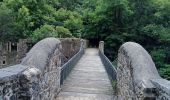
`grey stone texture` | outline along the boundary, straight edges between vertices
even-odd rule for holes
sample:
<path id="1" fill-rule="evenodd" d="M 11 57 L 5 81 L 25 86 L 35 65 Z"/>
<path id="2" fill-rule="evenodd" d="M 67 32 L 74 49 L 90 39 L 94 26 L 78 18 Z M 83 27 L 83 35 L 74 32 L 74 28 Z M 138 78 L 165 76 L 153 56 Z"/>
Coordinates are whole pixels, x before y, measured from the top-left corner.
<path id="1" fill-rule="evenodd" d="M 29 45 L 30 43 L 32 47 L 32 41 L 29 39 L 20 39 L 18 43 L 17 44 L 17 59 L 15 60 L 17 64 L 20 63 L 21 63 L 22 59 L 23 58 L 27 55 L 26 54 L 29 50 Z"/>
<path id="2" fill-rule="evenodd" d="M 19 84 L 20 82 L 20 78 L 21 72 L 28 68 L 28 66 L 18 65 L 14 65 L 16 66 L 11 66 L 6 68 L 0 69 L 0 100 L 22 100 L 24 99 L 19 99 L 20 97 L 20 90 L 21 84 Z"/>
<path id="3" fill-rule="evenodd" d="M 59 40 L 55 38 L 47 38 L 43 40 L 42 40 L 31 49 L 21 63 L 23 65 L 30 66 L 32 67 L 28 69 L 23 72 L 21 77 L 27 81 L 25 85 L 22 89 L 25 90 L 25 88 L 29 88 L 28 92 L 31 96 L 31 100 L 53 100 L 53 99 L 58 92 L 60 88 L 60 69 L 61 63 L 60 54 L 61 44 Z M 27 91 L 23 91 L 23 95 L 25 92 Z M 24 84 L 24 81 L 23 82 Z"/>
<path id="4" fill-rule="evenodd" d="M 0 70 L 0 100 L 53 100 L 56 96 L 60 89 L 60 72 L 62 59 L 61 58 L 62 50 L 68 50 L 67 46 L 66 46 L 62 48 L 62 45 L 60 40 L 55 38 L 47 38 L 39 42 L 27 53 L 26 57 L 23 58 L 22 62 L 18 65 L 8 67 L 1 69 Z M 74 50 L 80 49 L 80 45 L 78 46 L 74 46 L 73 49 Z M 75 39 L 76 42 L 77 40 L 77 44 L 82 42 Z M 71 45 L 73 43 L 71 42 L 67 42 Z"/>
<path id="5" fill-rule="evenodd" d="M 118 55 L 118 59 L 117 76 L 117 91 L 118 97 L 120 100 L 125 99 L 133 99 L 138 100 L 149 99 L 153 99 L 155 98 L 154 91 L 154 86 L 151 82 L 150 80 L 153 79 L 160 79 L 160 77 L 154 64 L 151 57 L 143 47 L 136 43 L 132 42 L 127 42 L 120 47 Z"/>
<path id="6" fill-rule="evenodd" d="M 104 41 L 100 41 L 99 45 L 99 49 L 103 54 L 104 52 Z"/>
<path id="7" fill-rule="evenodd" d="M 75 38 L 60 38 L 61 43 L 62 47 L 61 52 L 62 61 L 62 65 L 66 62 L 72 57 L 74 56 L 72 55 L 75 55 L 79 50 L 81 45 L 81 41 L 80 43 L 81 39 Z"/>
<path id="8" fill-rule="evenodd" d="M 35 45 L 26 55 L 20 64 L 0 69 L 0 100 L 54 100 L 61 89 L 60 82 L 60 72 L 62 64 L 66 62 L 80 50 L 86 48 L 86 44 L 85 40 L 76 39 L 66 39 L 46 38 Z M 170 81 L 161 78 L 158 73 L 154 63 L 153 62 L 151 57 L 143 47 L 136 43 L 131 42 L 127 42 L 120 47 L 118 55 L 117 80 L 117 95 L 116 100 L 153 100 L 170 100 Z M 113 95 L 109 95 L 102 93 L 105 91 L 97 91 L 101 89 L 106 89 L 108 84 L 110 89 L 110 84 L 107 78 L 102 78 L 103 75 L 105 77 L 106 71 L 104 74 L 103 69 L 97 64 L 101 65 L 96 53 L 96 50 L 88 49 L 91 51 L 95 51 L 95 52 L 87 52 L 76 66 L 71 73 L 69 78 L 67 79 L 62 92 L 58 95 L 63 96 L 70 97 L 74 100 L 79 99 L 79 97 L 84 97 L 88 100 L 88 97 L 92 98 L 91 100 L 95 100 L 94 98 L 98 98 L 96 100 L 107 100 L 107 98 L 113 99 L 112 98 Z M 20 42 L 16 45 L 23 45 L 17 48 L 17 51 L 22 52 L 18 59 L 20 59 L 25 55 L 26 49 L 26 42 Z M 105 48 L 101 41 L 99 48 L 102 50 Z M 0 55 L 4 54 L 2 48 L 0 48 Z M 82 93 L 72 93 L 75 92 L 86 92 L 86 94 Z M 76 79 L 80 79 L 79 81 L 71 80 L 75 78 Z M 9 53 L 12 49 L 8 46 Z M 98 78 L 101 82 L 97 83 Z M 95 90 L 91 90 L 92 88 L 96 88 Z M 101 83 L 103 82 L 107 84 L 107 85 Z M 96 63 L 97 60 L 100 63 Z M 79 82 L 83 84 L 78 84 Z M 98 94 L 93 94 L 95 92 Z M 99 74 L 95 74 L 95 72 Z"/>
<path id="9" fill-rule="evenodd" d="M 156 88 L 156 93 L 157 91 L 156 96 L 156 100 L 170 100 L 170 81 L 163 79 L 152 79 L 152 83 L 154 84 Z"/>

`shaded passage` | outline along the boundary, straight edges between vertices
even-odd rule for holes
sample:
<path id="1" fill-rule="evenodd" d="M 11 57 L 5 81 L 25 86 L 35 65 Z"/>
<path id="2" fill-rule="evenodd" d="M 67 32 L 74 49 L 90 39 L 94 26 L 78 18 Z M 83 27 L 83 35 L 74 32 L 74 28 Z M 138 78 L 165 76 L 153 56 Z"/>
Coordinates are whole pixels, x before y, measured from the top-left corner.
<path id="1" fill-rule="evenodd" d="M 57 100 L 113 100 L 114 98 L 114 93 L 109 79 L 104 67 L 98 54 L 98 49 L 90 48 L 85 50 L 87 51 L 86 52 L 77 64 L 73 69 L 69 76 L 64 83 L 64 84 L 61 91 L 56 99 Z"/>

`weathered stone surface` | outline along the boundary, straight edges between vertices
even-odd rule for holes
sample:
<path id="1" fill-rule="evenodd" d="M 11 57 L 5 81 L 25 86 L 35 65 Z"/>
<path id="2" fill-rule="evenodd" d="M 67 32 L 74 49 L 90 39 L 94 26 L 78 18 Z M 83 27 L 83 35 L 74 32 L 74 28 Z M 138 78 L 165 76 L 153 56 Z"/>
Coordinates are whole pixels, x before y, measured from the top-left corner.
<path id="1" fill-rule="evenodd" d="M 32 49 L 28 46 L 31 46 L 32 48 L 33 44 L 32 46 L 32 41 L 28 39 L 20 39 L 18 43 L 17 44 L 17 59 L 15 59 L 16 63 L 21 63 L 22 59 L 23 58 L 27 55 L 25 54 L 30 50 L 28 49 Z M 29 45 L 29 44 L 30 44 L 31 45 Z"/>
<path id="2" fill-rule="evenodd" d="M 61 52 L 62 57 L 61 55 L 62 58 L 62 65 L 66 62 L 78 52 L 81 46 L 81 39 L 75 38 L 62 38 L 60 39 L 62 47 Z"/>
<path id="3" fill-rule="evenodd" d="M 117 74 L 117 78 L 118 98 L 119 96 L 120 100 L 125 99 L 136 99 L 141 100 L 145 98 L 154 98 L 154 93 L 153 95 L 154 89 L 154 87 L 150 80 L 153 79 L 160 79 L 160 77 L 154 64 L 151 57 L 143 47 L 136 43 L 131 42 L 127 42 L 120 47 L 118 57 L 118 63 Z"/>
<path id="4" fill-rule="evenodd" d="M 0 100 L 18 100 L 18 96 L 20 91 L 19 77 L 22 71 L 26 69 L 27 67 L 28 69 L 28 66 L 18 65 L 14 65 L 16 66 L 11 66 L 6 68 L 0 69 Z"/>
<path id="5" fill-rule="evenodd" d="M 152 79 L 152 83 L 155 85 L 157 93 L 156 98 L 158 100 L 170 100 L 170 81 L 163 79 Z"/>
<path id="6" fill-rule="evenodd" d="M 28 51 L 28 46 L 27 44 L 31 42 L 30 40 L 26 39 L 20 39 L 19 41 L 14 43 L 10 42 L 1 43 L 0 41 L 0 68 L 4 68 L 12 65 L 19 64 L 21 61 L 24 56 L 25 58 L 25 56 Z"/>
<path id="7" fill-rule="evenodd" d="M 56 49 L 59 49 L 57 50 L 61 49 L 61 45 L 59 40 L 55 38 L 47 38 L 43 40 L 42 40 L 39 42 L 34 46 L 33 47 L 27 54 L 25 58 L 22 60 L 21 64 L 26 65 L 33 66 L 41 70 L 42 72 L 44 69 L 47 65 L 50 59 L 50 58 Z"/>
<path id="8" fill-rule="evenodd" d="M 32 100 L 53 100 L 53 99 L 58 92 L 60 88 L 60 71 L 61 61 L 60 56 L 61 44 L 59 40 L 55 38 L 48 38 L 41 41 L 34 46 L 23 60 L 21 63 L 21 64 L 29 66 L 33 66 L 35 68 L 30 68 L 26 70 L 22 73 L 23 77 L 27 82 L 24 84 L 24 81 L 23 84 L 26 86 L 22 87 L 22 91 L 23 90 L 26 88 L 28 88 L 28 94 L 30 94 Z M 24 94 L 27 91 L 23 91 Z M 21 94 L 22 98 L 26 95 L 22 96 Z"/>
<path id="9" fill-rule="evenodd" d="M 103 54 L 104 52 L 104 41 L 100 41 L 99 45 L 99 49 Z"/>
<path id="10" fill-rule="evenodd" d="M 59 39 L 52 38 L 48 38 L 39 42 L 28 52 L 26 56 L 23 60 L 20 65 L 13 66 L 2 69 L 0 69 L 0 100 L 53 100 L 56 96 L 60 89 L 60 77 L 61 57 L 61 52 L 62 48 L 61 43 Z M 73 50 L 77 50 L 75 49 L 73 48 Z M 68 48 L 63 48 L 66 49 Z"/>
<path id="11" fill-rule="evenodd" d="M 53 38 L 48 38 L 41 41 L 34 46 L 23 60 L 21 64 L 0 69 L 0 100 L 55 100 L 56 96 L 60 89 L 60 71 L 62 56 L 61 54 L 68 55 L 72 57 L 74 53 L 78 52 L 79 49 L 83 49 L 86 47 L 84 42 L 84 40 L 75 39 L 71 39 L 72 43 L 69 39 L 63 40 L 65 45 L 63 49 L 60 40 Z M 160 77 L 150 56 L 147 51 L 138 44 L 132 42 L 128 42 L 121 46 L 119 50 L 118 59 L 117 78 L 118 98 L 116 99 L 125 100 L 130 99 L 141 100 L 145 99 L 162 100 L 170 100 L 170 81 L 165 80 Z M 62 91 L 57 99 L 62 100 L 78 100 L 82 99 L 91 100 L 114 100 L 113 91 L 107 75 L 101 62 L 98 56 L 96 49 L 87 49 L 92 52 L 87 52 L 73 70 L 70 75 L 65 82 L 63 86 Z M 99 49 L 104 49 L 101 45 Z M 67 47 L 72 50 L 69 51 Z M 82 42 L 84 44 L 78 44 Z M 73 54 L 69 54 L 70 51 Z M 70 44 L 70 46 L 66 44 Z"/>

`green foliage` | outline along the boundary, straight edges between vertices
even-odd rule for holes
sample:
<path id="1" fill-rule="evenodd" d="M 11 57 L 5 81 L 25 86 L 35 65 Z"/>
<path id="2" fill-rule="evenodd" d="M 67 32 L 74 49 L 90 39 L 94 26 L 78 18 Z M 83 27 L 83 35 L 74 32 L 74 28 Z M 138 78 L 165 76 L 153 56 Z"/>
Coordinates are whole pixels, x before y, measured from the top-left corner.
<path id="1" fill-rule="evenodd" d="M 136 42 L 140 44 L 150 52 L 154 61 L 155 62 L 158 69 L 160 70 L 164 69 L 165 70 L 169 70 L 170 68 L 166 67 L 164 67 L 170 64 L 170 29 L 170 1 L 168 0 L 114 0 L 85 0 L 83 6 L 83 20 L 84 28 L 83 33 L 84 31 L 83 37 L 88 39 L 92 41 L 95 39 L 95 41 L 104 40 L 105 42 L 105 52 L 110 59 L 113 60 L 117 58 L 117 52 L 121 44 L 128 41 L 132 41 Z M 164 73 L 165 71 L 160 74 L 164 77 L 166 77 L 163 73 Z"/>
<path id="2" fill-rule="evenodd" d="M 64 26 L 56 26 L 56 31 L 58 35 L 57 36 L 57 37 L 64 38 L 69 37 L 73 37 L 71 33 L 68 29 L 63 27 Z"/>
<path id="3" fill-rule="evenodd" d="M 31 17 L 29 11 L 29 9 L 27 7 L 23 6 L 20 8 L 19 9 L 17 13 L 18 13 L 16 17 L 15 27 L 17 31 L 15 34 L 18 36 L 16 37 L 25 38 L 29 36 L 31 23 L 30 20 L 31 22 Z"/>
<path id="4" fill-rule="evenodd" d="M 14 20 L 12 16 L 12 11 L 9 9 L 4 5 L 0 5 L 0 41 L 7 41 L 9 39 L 10 41 L 11 37 L 11 34 L 14 30 Z"/>
<path id="5" fill-rule="evenodd" d="M 76 8 L 80 8 L 80 7 L 82 4 L 82 0 L 58 0 L 59 2 L 58 6 L 62 8 L 64 8 L 70 10 L 75 10 Z"/>
<path id="6" fill-rule="evenodd" d="M 158 67 L 164 67 L 164 65 L 166 57 L 166 50 L 162 49 L 155 49 L 150 52 L 152 53 L 150 53 L 153 58 L 153 60 Z"/>
<path id="7" fill-rule="evenodd" d="M 70 19 L 69 19 L 65 21 L 64 22 L 64 27 L 68 28 L 73 34 L 73 35 L 77 37 L 80 35 L 77 33 L 81 33 L 83 26 L 82 20 L 80 16 L 79 15 L 77 16 L 70 16 Z"/>
<path id="8" fill-rule="evenodd" d="M 78 34 L 76 33 L 81 33 L 82 29 L 83 29 L 83 25 L 81 17 L 82 16 L 78 14 L 80 13 L 74 11 L 70 11 L 62 8 L 58 10 L 56 14 L 56 19 L 57 21 L 56 25 L 63 26 L 68 29 L 69 29 L 69 31 L 74 35 L 72 36 L 78 37 Z"/>
<path id="9" fill-rule="evenodd" d="M 32 40 L 35 42 L 37 42 L 44 38 L 49 37 L 64 38 L 68 37 L 72 37 L 72 35 L 70 31 L 62 26 L 56 26 L 56 27 L 52 25 L 44 25 L 39 28 L 35 30 L 31 36 Z"/>
<path id="10" fill-rule="evenodd" d="M 61 25 L 64 23 L 62 22 L 66 20 L 69 19 L 70 13 L 71 12 L 65 9 L 62 8 L 60 9 L 56 12 L 56 20 L 61 22 L 62 24 Z"/>
<path id="11" fill-rule="evenodd" d="M 159 72 L 162 77 L 168 80 L 170 80 L 170 65 L 168 64 L 169 65 L 165 64 L 164 66 L 159 69 Z"/>
<path id="12" fill-rule="evenodd" d="M 5 0 L 0 3 L 0 32 L 1 36 L 0 37 L 1 41 L 5 40 L 8 41 L 16 41 L 21 38 L 31 38 L 35 41 L 37 41 L 43 38 L 51 36 L 60 37 L 72 37 L 70 36 L 78 37 L 77 33 L 81 33 L 82 29 L 83 29 L 83 25 L 82 21 L 81 16 L 77 9 L 80 9 L 81 1 L 79 0 L 72 0 L 68 1 L 60 0 L 13 0 Z M 50 33 L 53 28 L 58 30 L 60 32 L 55 34 L 51 33 Z M 51 31 L 50 32 L 46 32 L 49 31 Z"/>
<path id="13" fill-rule="evenodd" d="M 144 34 L 148 37 L 152 38 L 153 39 L 158 41 L 156 42 L 165 42 L 170 43 L 170 29 L 168 28 L 166 28 L 161 25 L 150 24 L 144 27 L 143 28 L 143 34 Z"/>
<path id="14" fill-rule="evenodd" d="M 121 44 L 128 41 L 132 41 L 136 42 L 140 44 L 150 52 L 154 61 L 162 76 L 169 79 L 169 75 L 167 74 L 170 68 L 168 67 L 170 64 L 170 4 L 170 0 L 4 0 L 0 2 L 0 41 L 16 41 L 21 38 L 32 38 L 35 42 L 47 37 L 82 37 L 89 40 L 89 42 L 98 46 L 98 42 L 101 40 L 105 40 L 105 52 L 110 59 L 113 60 L 117 57 L 117 52 Z"/>
<path id="15" fill-rule="evenodd" d="M 41 27 L 36 29 L 33 33 L 31 37 L 34 42 L 36 42 L 44 38 L 49 37 L 55 36 L 53 37 L 58 37 L 58 35 L 56 31 L 54 26 L 50 25 L 45 25 L 41 26 Z"/>

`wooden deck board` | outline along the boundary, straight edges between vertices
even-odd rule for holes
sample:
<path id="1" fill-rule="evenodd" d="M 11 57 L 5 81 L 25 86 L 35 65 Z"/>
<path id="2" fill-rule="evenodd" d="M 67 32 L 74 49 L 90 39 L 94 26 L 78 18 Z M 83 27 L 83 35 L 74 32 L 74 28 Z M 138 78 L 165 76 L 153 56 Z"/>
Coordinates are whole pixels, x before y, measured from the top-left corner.
<path id="1" fill-rule="evenodd" d="M 56 100 L 114 100 L 114 95 L 113 90 L 111 84 L 104 67 L 98 54 L 98 50 L 93 48 L 88 48 L 85 53 L 78 63 L 76 65 L 71 72 L 69 76 L 65 81 L 61 91 L 57 97 Z"/>

